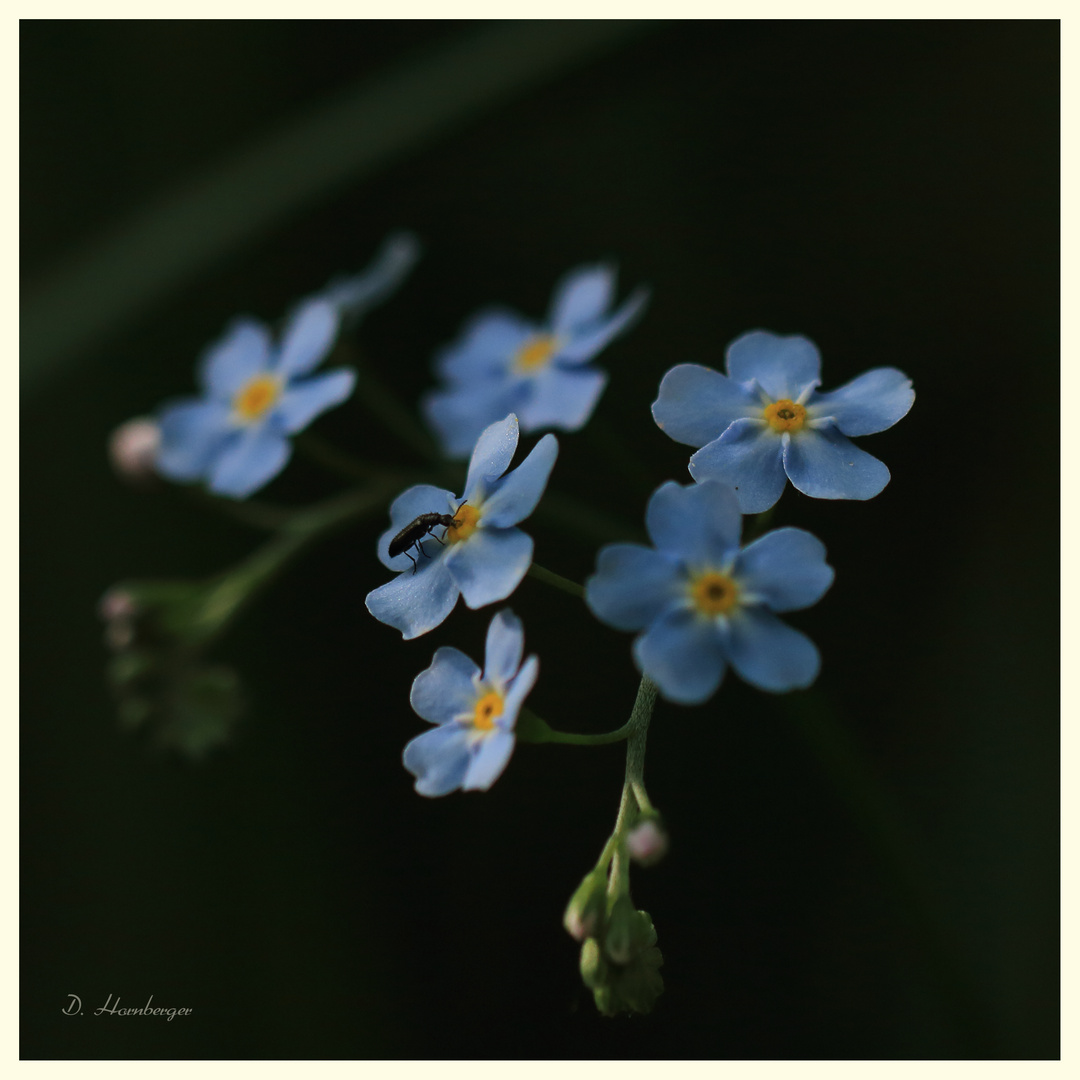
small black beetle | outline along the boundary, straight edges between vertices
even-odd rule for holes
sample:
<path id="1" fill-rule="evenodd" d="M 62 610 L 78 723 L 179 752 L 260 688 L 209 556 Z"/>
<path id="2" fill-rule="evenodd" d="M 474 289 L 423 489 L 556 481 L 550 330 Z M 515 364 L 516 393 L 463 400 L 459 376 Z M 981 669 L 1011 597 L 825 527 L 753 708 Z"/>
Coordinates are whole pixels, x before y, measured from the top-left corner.
<path id="1" fill-rule="evenodd" d="M 388 552 L 390 558 L 403 553 L 413 562 L 413 573 L 416 573 L 417 561 L 407 552 L 414 544 L 421 554 L 429 558 L 422 544 L 423 538 L 430 533 L 440 544 L 444 543 L 432 531 L 440 525 L 447 529 L 460 526 L 461 522 L 452 515 L 429 512 L 418 516 L 401 530 L 390 542 Z M 464 500 L 455 511 L 455 515 L 465 504 Z"/>

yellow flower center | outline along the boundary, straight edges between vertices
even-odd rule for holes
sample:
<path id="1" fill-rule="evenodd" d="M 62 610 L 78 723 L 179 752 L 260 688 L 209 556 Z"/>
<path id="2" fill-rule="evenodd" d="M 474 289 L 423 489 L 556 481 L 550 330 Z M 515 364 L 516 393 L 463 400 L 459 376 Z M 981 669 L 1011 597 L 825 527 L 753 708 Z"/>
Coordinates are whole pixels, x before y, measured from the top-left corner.
<path id="1" fill-rule="evenodd" d="M 453 543 L 467 539 L 476 529 L 481 516 L 479 510 L 470 504 L 466 503 L 458 507 L 454 514 L 454 519 L 459 525 L 447 527 L 444 541 Z"/>
<path id="2" fill-rule="evenodd" d="M 275 403 L 280 396 L 281 384 L 277 377 L 267 374 L 261 374 L 252 378 L 238 391 L 233 400 L 234 413 L 242 422 L 250 422 L 261 418 Z"/>
<path id="3" fill-rule="evenodd" d="M 734 581 L 726 575 L 715 571 L 705 571 L 692 578 L 689 591 L 694 605 L 701 614 L 708 616 L 715 616 L 728 613 L 738 602 L 738 589 Z"/>
<path id="4" fill-rule="evenodd" d="M 475 728 L 482 731 L 491 731 L 494 727 L 494 720 L 504 712 L 504 698 L 497 690 L 490 690 L 477 700 L 474 709 L 472 723 Z"/>
<path id="5" fill-rule="evenodd" d="M 560 343 L 558 338 L 552 335 L 541 334 L 528 339 L 518 350 L 513 361 L 513 369 L 520 374 L 534 374 L 547 365 L 558 348 Z"/>
<path id="6" fill-rule="evenodd" d="M 803 406 L 788 399 L 779 399 L 764 409 L 764 418 L 776 432 L 799 431 L 805 422 L 806 410 Z"/>

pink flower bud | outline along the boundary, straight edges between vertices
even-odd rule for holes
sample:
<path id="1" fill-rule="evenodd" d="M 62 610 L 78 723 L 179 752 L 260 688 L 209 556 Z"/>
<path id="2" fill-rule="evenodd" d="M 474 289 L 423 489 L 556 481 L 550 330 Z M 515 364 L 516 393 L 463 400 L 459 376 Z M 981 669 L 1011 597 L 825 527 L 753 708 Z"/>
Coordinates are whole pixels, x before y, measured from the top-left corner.
<path id="1" fill-rule="evenodd" d="M 109 457 L 116 472 L 123 479 L 134 484 L 145 484 L 157 477 L 155 465 L 161 441 L 161 431 L 156 421 L 150 418 L 140 417 L 128 421 L 116 428 L 110 436 L 108 446 Z"/>
<path id="2" fill-rule="evenodd" d="M 128 647 L 134 639 L 135 619 L 138 612 L 138 607 L 133 596 L 123 588 L 115 587 L 106 592 L 99 602 L 98 613 L 106 625 L 105 632 L 106 643 L 111 649 L 119 651 Z"/>
<path id="3" fill-rule="evenodd" d="M 643 866 L 649 866 L 659 861 L 668 850 L 669 842 L 667 833 L 656 820 L 646 820 L 633 828 L 628 834 L 626 839 L 627 849 L 632 859 Z"/>

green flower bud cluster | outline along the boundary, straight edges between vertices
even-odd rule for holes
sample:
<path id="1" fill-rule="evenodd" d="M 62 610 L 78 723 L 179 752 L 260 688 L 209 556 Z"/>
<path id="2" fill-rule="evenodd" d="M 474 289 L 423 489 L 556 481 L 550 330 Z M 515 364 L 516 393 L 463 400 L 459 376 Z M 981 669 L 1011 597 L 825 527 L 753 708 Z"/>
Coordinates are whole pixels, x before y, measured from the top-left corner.
<path id="1" fill-rule="evenodd" d="M 595 1004 L 603 1015 L 614 1016 L 620 1013 L 649 1013 L 663 990 L 663 980 L 658 970 L 663 962 L 661 952 L 656 946 L 657 936 L 648 912 L 635 910 L 625 894 L 614 902 L 603 936 L 603 945 L 597 937 L 587 938 L 581 947 L 580 968 L 583 981 L 593 992 Z"/>
<path id="2" fill-rule="evenodd" d="M 106 673 L 116 701 L 121 725 L 150 731 L 158 745 L 195 757 L 226 741 L 243 710 L 243 695 L 238 677 L 230 668 L 203 662 L 201 652 L 217 625 L 208 602 L 213 596 L 213 588 L 191 583 L 171 582 L 163 583 L 133 583 L 112 588 L 101 601 L 100 612 L 106 626 L 105 639 L 113 654 Z"/>
<path id="3" fill-rule="evenodd" d="M 603 1015 L 612 1016 L 622 1012 L 648 1013 L 664 988 L 658 969 L 662 963 L 662 955 L 656 946 L 657 936 L 649 913 L 636 910 L 628 892 L 609 888 L 607 868 L 602 863 L 585 877 L 569 902 L 564 917 L 564 925 L 571 936 L 582 943 L 580 963 L 583 981 L 593 992 L 597 1008 Z"/>

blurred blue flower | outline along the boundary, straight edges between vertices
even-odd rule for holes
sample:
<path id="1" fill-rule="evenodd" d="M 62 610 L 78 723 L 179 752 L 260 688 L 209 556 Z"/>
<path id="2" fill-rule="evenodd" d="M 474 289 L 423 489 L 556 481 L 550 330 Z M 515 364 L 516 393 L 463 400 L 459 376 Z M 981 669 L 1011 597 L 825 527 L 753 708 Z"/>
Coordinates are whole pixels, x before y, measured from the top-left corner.
<path id="1" fill-rule="evenodd" d="M 416 778 L 416 792 L 428 796 L 441 796 L 453 790 L 487 790 L 503 771 L 515 746 L 514 728 L 521 705 L 535 683 L 538 672 L 538 658 L 533 654 L 522 665 L 523 633 L 521 621 L 507 609 L 494 616 L 487 632 L 484 673 L 460 650 L 441 646 L 434 654 L 432 665 L 415 678 L 409 697 L 413 708 L 422 718 L 438 726 L 410 741 L 403 752 L 403 764 Z"/>
<path id="2" fill-rule="evenodd" d="M 349 327 L 371 308 L 386 299 L 401 283 L 419 259 L 421 251 L 419 242 L 413 234 L 406 232 L 397 232 L 388 237 L 368 267 L 353 276 L 333 278 L 325 288 L 310 299 L 324 299 L 335 306 L 345 326 Z"/>
<path id="3" fill-rule="evenodd" d="M 835 391 L 819 394 L 820 353 L 807 338 L 752 331 L 735 340 L 726 351 L 727 376 L 695 364 L 681 364 L 666 372 L 651 411 L 657 424 L 674 440 L 700 448 L 690 459 L 689 470 L 696 481 L 715 479 L 734 486 L 743 513 L 758 513 L 776 504 L 788 479 L 803 493 L 816 498 L 867 500 L 881 492 L 891 477 L 884 463 L 855 446 L 848 437 L 876 433 L 891 427 L 910 410 L 915 395 L 909 378 L 895 368 L 873 368 Z"/>
<path id="4" fill-rule="evenodd" d="M 746 681 L 764 690 L 777 692 L 806 687 L 816 678 L 821 660 L 816 648 L 806 636 L 777 619 L 776 613 L 799 610 L 817 602 L 833 582 L 834 571 L 825 561 L 825 547 L 812 535 L 798 528 L 778 528 L 740 549 L 741 516 L 735 492 L 728 486 L 709 479 L 695 485 L 664 484 L 650 497 L 645 522 L 654 547 L 624 543 L 609 545 L 599 551 L 596 573 L 586 582 L 586 602 L 600 620 L 621 630 L 644 630 L 632 645 L 637 667 L 656 683 L 665 699 L 686 704 L 702 703 L 717 690 L 728 664 Z"/>
<path id="5" fill-rule="evenodd" d="M 608 379 L 605 372 L 585 365 L 615 337 L 629 327 L 643 310 L 650 291 L 640 287 L 615 311 L 609 312 L 615 295 L 615 269 L 601 265 L 577 268 L 566 275 L 556 287 L 546 324 L 538 325 L 509 310 L 487 309 L 477 314 L 465 326 L 459 339 L 436 357 L 436 371 L 449 385 L 426 395 L 421 406 L 449 458 L 465 458 L 478 435 L 488 424 L 511 411 L 518 415 L 524 432 L 550 428 L 573 431 L 582 427 L 590 417 Z"/>
<path id="6" fill-rule="evenodd" d="M 514 526 L 533 512 L 546 486 L 558 452 L 556 437 L 546 434 L 517 468 L 506 474 L 519 440 L 519 424 L 514 414 L 484 429 L 474 448 L 462 497 L 432 485 L 417 485 L 405 491 L 390 506 L 391 527 L 379 538 L 377 549 L 380 561 L 399 576 L 368 594 L 365 605 L 375 618 L 402 631 L 405 640 L 416 637 L 443 623 L 461 595 L 472 610 L 505 599 L 514 591 L 532 563 L 533 539 Z M 407 552 L 389 556 L 390 542 L 418 516 L 431 513 L 448 514 L 458 523 L 432 535 L 415 559 Z"/>
<path id="7" fill-rule="evenodd" d="M 266 484 L 284 468 L 293 450 L 288 437 L 305 428 L 316 416 L 345 400 L 353 390 L 356 372 L 344 367 L 322 375 L 306 377 L 332 349 L 338 333 L 339 316 L 335 306 L 321 298 L 298 306 L 286 325 L 276 346 L 266 325 L 248 316 L 234 320 L 223 337 L 208 348 L 200 361 L 198 375 L 204 397 L 166 404 L 158 415 L 162 438 L 155 465 L 161 474 L 175 481 L 205 480 L 211 492 L 242 499 Z"/>

